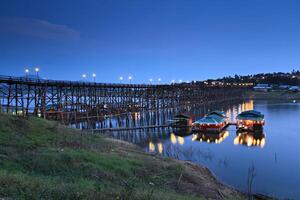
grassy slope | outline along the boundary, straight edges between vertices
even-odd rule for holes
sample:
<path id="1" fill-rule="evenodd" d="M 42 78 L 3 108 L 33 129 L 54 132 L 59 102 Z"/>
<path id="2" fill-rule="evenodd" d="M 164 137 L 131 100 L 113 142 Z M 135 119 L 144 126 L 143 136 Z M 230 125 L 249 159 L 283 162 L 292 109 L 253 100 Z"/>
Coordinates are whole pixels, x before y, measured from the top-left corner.
<path id="1" fill-rule="evenodd" d="M 232 196 L 238 197 L 239 193 L 216 182 L 206 169 L 199 169 L 192 164 L 186 165 L 181 162 L 165 158 L 161 158 L 143 153 L 132 145 L 103 138 L 60 126 L 58 123 L 36 118 L 24 119 L 8 115 L 0 114 L 0 198 L 27 199 L 173 199 L 199 199 L 199 197 L 212 198 L 228 198 Z M 203 172 L 207 176 L 201 176 Z"/>

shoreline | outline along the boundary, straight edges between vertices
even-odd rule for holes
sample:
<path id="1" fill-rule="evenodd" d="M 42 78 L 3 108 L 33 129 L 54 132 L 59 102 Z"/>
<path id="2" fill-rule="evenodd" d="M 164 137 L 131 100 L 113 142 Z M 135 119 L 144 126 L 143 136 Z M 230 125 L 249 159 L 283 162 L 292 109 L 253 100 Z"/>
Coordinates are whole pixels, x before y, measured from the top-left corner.
<path id="1" fill-rule="evenodd" d="M 214 199 L 247 199 L 244 193 L 223 184 L 214 177 L 210 170 L 205 167 L 197 165 L 191 162 L 176 160 L 172 158 L 162 157 L 144 152 L 136 145 L 126 142 L 105 137 L 98 134 L 93 134 L 64 126 L 56 122 L 34 117 L 24 118 L 0 113 L 0 141 L 1 145 L 0 152 L 1 159 L 0 166 L 0 199 L 41 199 L 128 199 L 132 200 L 145 199 L 179 200 Z"/>
<path id="2" fill-rule="evenodd" d="M 300 92 L 297 93 L 288 91 L 272 91 L 268 92 L 256 91 L 251 91 L 247 94 L 250 99 L 257 100 L 300 100 Z"/>
<path id="3" fill-rule="evenodd" d="M 170 157 L 161 155 L 156 153 L 151 153 L 144 151 L 141 147 L 137 145 L 120 139 L 115 139 L 107 137 L 109 136 L 104 136 L 109 140 L 114 141 L 120 143 L 133 147 L 140 153 L 153 156 L 157 158 L 158 159 L 167 159 L 171 161 L 169 162 L 175 162 L 180 163 L 185 166 L 189 168 L 193 168 L 201 173 L 201 176 L 206 177 L 206 181 L 207 181 L 211 182 L 208 184 L 216 185 L 222 188 L 223 188 L 230 193 L 234 192 L 237 196 L 233 199 L 248 199 L 248 194 L 247 196 L 246 192 L 240 190 L 234 187 L 229 184 L 227 184 L 222 181 L 207 167 L 201 164 L 199 164 L 189 161 L 179 160 L 175 158 Z M 269 195 L 257 193 L 254 193 L 250 196 L 252 196 L 253 200 L 275 200 L 278 198 L 267 196 Z M 219 193 L 222 198 L 217 198 L 218 199 L 228 199 L 228 196 L 227 198 L 223 198 L 225 196 L 223 195 L 218 190 L 218 195 Z M 189 192 L 193 192 L 193 189 L 189 189 L 192 190 Z M 240 198 L 235 198 L 238 196 Z M 204 184 L 207 185 L 207 183 Z M 215 189 L 217 188 L 212 188 Z M 210 196 L 209 199 L 211 198 Z"/>
<path id="4" fill-rule="evenodd" d="M 64 199 L 121 199 L 176 199 L 180 200 L 195 199 L 248 199 L 246 194 L 222 182 L 205 166 L 187 161 L 183 161 L 172 158 L 160 156 L 143 151 L 139 146 L 131 143 L 94 134 L 85 131 L 81 131 L 61 125 L 57 122 L 31 117 L 27 119 L 6 114 L 0 114 L 1 156 L 3 160 L 0 166 L 0 198 L 16 198 L 29 197 L 33 199 L 38 198 L 48 198 L 60 197 Z M 253 194 L 254 199 L 266 200 L 271 198 L 263 195 Z"/>
<path id="5" fill-rule="evenodd" d="M 107 138 L 108 140 L 113 141 L 120 144 L 120 146 L 124 146 L 128 151 L 134 151 L 135 153 L 142 154 L 152 157 L 162 162 L 168 161 L 166 162 L 177 163 L 184 166 L 186 168 L 185 173 L 183 173 L 179 176 L 178 180 L 180 180 L 180 186 L 175 186 L 182 192 L 188 194 L 195 194 L 209 199 L 230 199 L 234 196 L 234 199 L 246 199 L 247 195 L 243 192 L 219 180 L 217 176 L 207 167 L 203 165 L 197 164 L 190 161 L 179 160 L 174 158 L 169 157 L 160 155 L 156 153 L 152 153 L 146 152 L 139 146 L 135 144 L 125 141 L 119 139 Z M 258 195 L 254 194 L 254 197 Z"/>

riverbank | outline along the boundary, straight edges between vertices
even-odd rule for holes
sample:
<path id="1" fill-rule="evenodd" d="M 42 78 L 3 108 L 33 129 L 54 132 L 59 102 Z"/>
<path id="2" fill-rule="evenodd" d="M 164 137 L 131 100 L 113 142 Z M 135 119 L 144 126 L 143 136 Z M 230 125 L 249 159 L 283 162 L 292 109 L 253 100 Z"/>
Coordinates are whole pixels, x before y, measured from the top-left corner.
<path id="1" fill-rule="evenodd" d="M 256 91 L 250 91 L 248 94 L 249 98 L 255 100 L 300 100 L 300 92 L 295 93 L 297 92 L 285 91 L 272 91 L 268 92 Z"/>
<path id="2" fill-rule="evenodd" d="M 207 168 L 190 163 L 145 153 L 135 145 L 95 135 L 64 127 L 56 122 L 48 121 L 38 118 L 24 119 L 9 115 L 0 114 L 0 198 L 5 199 L 246 199 L 245 195 L 236 190 L 218 182 Z"/>

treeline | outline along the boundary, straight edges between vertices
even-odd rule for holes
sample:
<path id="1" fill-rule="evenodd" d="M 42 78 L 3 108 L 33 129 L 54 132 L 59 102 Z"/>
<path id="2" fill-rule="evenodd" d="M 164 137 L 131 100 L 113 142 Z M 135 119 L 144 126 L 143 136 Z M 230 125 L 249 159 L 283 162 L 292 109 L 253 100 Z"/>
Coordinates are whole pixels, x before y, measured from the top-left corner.
<path id="1" fill-rule="evenodd" d="M 237 75 L 224 77 L 216 80 L 208 80 L 209 82 L 212 81 L 218 81 L 228 83 L 247 83 L 262 84 L 283 85 L 300 85 L 300 71 L 298 70 L 293 70 L 292 72 L 288 73 L 281 72 L 267 73 L 261 73 L 253 75 L 247 75 L 241 76 Z"/>

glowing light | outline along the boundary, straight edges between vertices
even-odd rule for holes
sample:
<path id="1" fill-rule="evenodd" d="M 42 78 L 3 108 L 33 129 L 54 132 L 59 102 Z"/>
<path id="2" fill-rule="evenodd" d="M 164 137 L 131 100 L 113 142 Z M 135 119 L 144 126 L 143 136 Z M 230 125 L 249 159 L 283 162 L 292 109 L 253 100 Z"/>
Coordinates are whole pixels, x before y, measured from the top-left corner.
<path id="1" fill-rule="evenodd" d="M 82 74 L 82 78 L 86 78 L 87 75 L 86 74 Z"/>
<path id="2" fill-rule="evenodd" d="M 121 80 L 125 79 L 121 76 L 119 78 L 119 80 L 123 81 Z"/>
<path id="3" fill-rule="evenodd" d="M 163 147 L 162 143 L 158 143 L 157 145 L 158 147 L 158 151 L 161 155 L 163 151 Z"/>
<path id="4" fill-rule="evenodd" d="M 151 142 L 149 142 L 149 150 L 150 152 L 154 152 L 155 150 L 155 145 Z"/>
<path id="5" fill-rule="evenodd" d="M 131 80 L 132 80 L 132 76 L 129 76 L 128 79 Z"/>
<path id="6" fill-rule="evenodd" d="M 92 77 L 95 78 L 96 76 L 95 72 L 94 74 L 93 72 Z"/>
<path id="7" fill-rule="evenodd" d="M 184 138 L 179 136 L 178 137 L 178 143 L 181 145 L 185 144 L 184 143 Z"/>
<path id="8" fill-rule="evenodd" d="M 170 137 L 171 141 L 172 144 L 176 144 L 177 142 L 176 135 L 175 137 L 174 133 L 171 133 Z"/>
<path id="9" fill-rule="evenodd" d="M 229 132 L 227 131 L 225 131 L 223 137 L 224 139 L 228 137 L 229 136 Z"/>
<path id="10" fill-rule="evenodd" d="M 265 145 L 265 138 L 262 138 L 260 143 L 260 147 L 263 148 Z"/>
<path id="11" fill-rule="evenodd" d="M 29 73 L 29 69 L 25 69 L 25 73 Z"/>
<path id="12" fill-rule="evenodd" d="M 39 72 L 40 70 L 37 66 L 35 69 L 36 72 Z"/>
<path id="13" fill-rule="evenodd" d="M 175 82 L 175 80 L 173 80 L 170 82 L 174 84 Z"/>
<path id="14" fill-rule="evenodd" d="M 151 78 L 148 80 L 151 82 L 154 80 Z"/>
<path id="15" fill-rule="evenodd" d="M 195 141 L 197 139 L 197 135 L 195 134 L 193 134 L 192 139 L 192 141 Z"/>
<path id="16" fill-rule="evenodd" d="M 252 146 L 253 142 L 253 138 L 252 137 L 248 137 L 247 140 L 247 146 Z"/>
<path id="17" fill-rule="evenodd" d="M 253 140 L 253 145 L 254 145 L 258 144 L 256 143 L 259 142 L 259 138 L 258 140 L 254 139 Z"/>
<path id="18" fill-rule="evenodd" d="M 138 112 L 134 112 L 133 115 L 134 120 L 136 120 L 140 119 L 140 113 Z"/>

